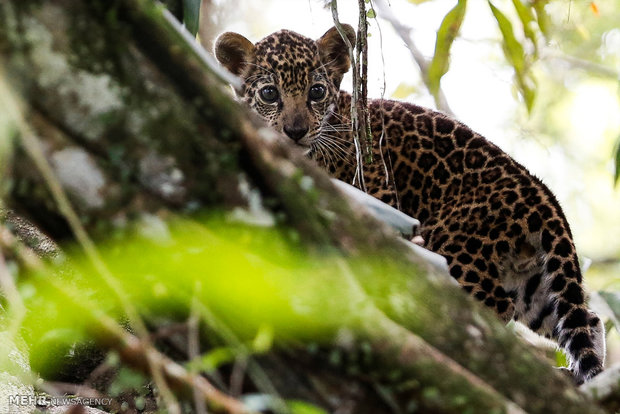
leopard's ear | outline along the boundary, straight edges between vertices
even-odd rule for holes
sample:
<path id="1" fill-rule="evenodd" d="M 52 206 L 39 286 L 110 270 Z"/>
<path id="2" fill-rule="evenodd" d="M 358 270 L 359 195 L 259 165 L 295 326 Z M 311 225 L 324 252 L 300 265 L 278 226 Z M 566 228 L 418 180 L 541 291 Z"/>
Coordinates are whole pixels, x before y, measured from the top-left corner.
<path id="1" fill-rule="evenodd" d="M 238 33 L 230 32 L 225 32 L 218 37 L 215 43 L 214 50 L 217 60 L 232 73 L 238 76 L 241 75 L 247 64 L 252 62 L 254 58 L 255 46 L 246 38 Z"/>
<path id="2" fill-rule="evenodd" d="M 331 27 L 321 38 L 316 41 L 322 63 L 328 66 L 332 72 L 336 73 L 339 80 L 344 74 L 349 70 L 350 64 L 349 51 L 346 43 L 338 31 L 336 27 Z M 356 37 L 355 30 L 349 24 L 343 24 L 342 27 L 347 38 L 352 46 L 355 46 Z"/>

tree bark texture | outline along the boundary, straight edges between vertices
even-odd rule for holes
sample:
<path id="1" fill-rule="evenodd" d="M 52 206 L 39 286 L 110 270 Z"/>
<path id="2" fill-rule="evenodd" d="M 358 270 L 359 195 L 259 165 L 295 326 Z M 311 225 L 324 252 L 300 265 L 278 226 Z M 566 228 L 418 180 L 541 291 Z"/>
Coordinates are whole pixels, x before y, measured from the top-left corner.
<path id="1" fill-rule="evenodd" d="M 538 358 L 493 316 L 474 303 L 445 277 L 415 254 L 386 227 L 343 199 L 328 177 L 237 104 L 211 65 L 202 60 L 168 21 L 161 6 L 146 0 L 98 1 L 94 0 L 0 1 L 0 6 L 0 61 L 2 73 L 19 99 L 26 121 L 89 235 L 99 241 L 145 213 L 189 213 L 199 210 L 255 209 L 249 193 L 260 194 L 261 207 L 280 227 L 296 232 L 311 254 L 319 252 L 346 260 L 352 282 L 366 301 L 359 314 L 359 345 L 339 350 L 351 358 L 369 351 L 372 363 L 332 366 L 321 353 L 278 348 L 259 360 L 283 396 L 312 401 L 332 412 L 349 404 L 349 412 L 403 412 L 414 405 L 424 412 L 602 413 L 545 362 Z M 2 189 L 4 203 L 62 245 L 75 237 L 42 176 L 19 137 L 20 128 Z M 367 266 L 356 265 L 356 259 L 372 254 L 394 272 L 388 279 Z M 109 336 L 103 343 L 111 348 Z"/>

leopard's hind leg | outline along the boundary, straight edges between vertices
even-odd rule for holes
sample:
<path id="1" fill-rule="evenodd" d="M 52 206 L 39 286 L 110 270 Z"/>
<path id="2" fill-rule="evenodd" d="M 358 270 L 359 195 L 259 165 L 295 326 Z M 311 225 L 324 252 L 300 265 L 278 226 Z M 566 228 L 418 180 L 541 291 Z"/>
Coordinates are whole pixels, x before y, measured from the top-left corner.
<path id="1" fill-rule="evenodd" d="M 507 323 L 512 319 L 515 311 L 513 299 L 505 289 L 500 278 L 500 271 L 494 259 L 497 255 L 493 245 L 482 242 L 480 238 L 460 231 L 444 232 L 435 228 L 429 231 L 423 232 L 426 247 L 444 256 L 448 263 L 450 275 L 457 280 L 463 289 L 476 299 L 496 312 L 500 319 Z"/>
<path id="2" fill-rule="evenodd" d="M 504 283 L 515 304 L 515 318 L 536 332 L 556 341 L 566 352 L 569 362 L 569 367 L 578 385 L 602 372 L 605 358 L 605 336 L 603 323 L 597 315 L 587 308 L 585 292 L 582 283 L 582 278 L 573 244 L 568 237 L 551 238 L 548 231 L 543 230 L 543 239 L 548 238 L 540 247 L 532 249 L 534 254 L 524 257 L 513 252 L 511 260 L 504 260 L 505 279 Z M 535 237 L 532 244 L 536 244 Z M 529 264 L 526 257 L 530 258 Z"/>
<path id="3" fill-rule="evenodd" d="M 487 306 L 493 309 L 505 323 L 514 318 L 541 335 L 554 340 L 566 351 L 570 368 L 577 383 L 583 383 L 603 370 L 605 354 L 604 327 L 599 317 L 587 308 L 580 270 L 572 242 L 566 237 L 540 242 L 549 233 L 544 231 L 531 234 L 528 241 L 505 239 L 487 243 L 488 239 L 460 231 L 444 232 L 434 228 L 426 233 L 426 247 L 443 255 L 448 261 L 450 273 L 467 292 Z"/>

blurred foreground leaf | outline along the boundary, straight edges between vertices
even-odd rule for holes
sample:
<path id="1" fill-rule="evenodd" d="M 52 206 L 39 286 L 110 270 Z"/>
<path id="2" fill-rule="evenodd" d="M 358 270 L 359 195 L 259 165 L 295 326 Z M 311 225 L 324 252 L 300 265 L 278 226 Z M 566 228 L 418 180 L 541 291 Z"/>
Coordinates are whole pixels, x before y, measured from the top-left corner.
<path id="1" fill-rule="evenodd" d="M 289 401 L 287 404 L 289 409 L 290 409 L 292 414 L 327 414 L 326 411 L 315 406 L 301 401 Z"/>
<path id="2" fill-rule="evenodd" d="M 189 305 L 194 297 L 243 340 L 250 344 L 248 348 L 260 353 L 269 350 L 274 340 L 311 339 L 317 341 L 333 334 L 342 325 L 355 328 L 357 292 L 352 291 L 329 258 L 321 260 L 307 256 L 273 229 L 266 229 L 214 220 L 198 221 L 180 220 L 168 224 L 170 238 L 154 241 L 132 235 L 101 247 L 100 251 L 107 266 L 131 301 L 145 318 L 164 315 L 185 319 L 189 312 Z M 86 306 L 95 314 L 100 313 L 119 319 L 125 318 L 121 302 L 90 262 L 76 249 L 68 249 L 72 261 L 70 282 L 52 268 L 31 276 L 19 286 L 24 290 L 36 293 L 24 298 L 29 311 L 23 326 L 30 343 L 39 349 L 66 349 L 73 343 L 86 335 L 92 322 L 81 310 Z M 215 368 L 232 356 L 225 350 L 204 356 L 203 365 Z M 39 357 L 54 359 L 58 353 L 41 352 Z M 197 282 L 201 285 L 200 292 L 195 291 Z"/>
<path id="3" fill-rule="evenodd" d="M 392 97 L 396 99 L 404 99 L 408 97 L 410 95 L 416 92 L 418 89 L 416 86 L 405 82 L 401 82 L 396 88 L 392 94 Z"/>

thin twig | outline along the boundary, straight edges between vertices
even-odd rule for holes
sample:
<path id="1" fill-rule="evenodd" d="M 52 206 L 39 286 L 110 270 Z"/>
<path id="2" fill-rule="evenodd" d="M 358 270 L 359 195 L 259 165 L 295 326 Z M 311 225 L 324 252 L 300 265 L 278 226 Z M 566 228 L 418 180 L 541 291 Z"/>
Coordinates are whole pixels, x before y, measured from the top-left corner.
<path id="1" fill-rule="evenodd" d="M 200 354 L 200 340 L 199 336 L 200 320 L 199 311 L 197 307 L 198 300 L 194 296 L 192 303 L 189 320 L 188 321 L 188 356 L 190 361 L 197 360 Z M 201 398 L 200 390 L 195 387 L 192 387 L 195 411 L 198 414 L 206 414 L 207 410 L 204 398 Z M 197 375 L 197 372 L 194 372 L 190 367 L 190 372 Z"/>
<path id="2" fill-rule="evenodd" d="M 430 93 L 430 89 L 427 81 L 428 77 L 429 61 L 423 55 L 416 45 L 411 35 L 412 28 L 405 25 L 396 17 L 390 8 L 385 2 L 385 0 L 373 0 L 378 13 L 377 15 L 391 24 L 398 36 L 403 40 L 411 54 L 414 61 L 417 65 L 421 73 L 423 81 Z M 438 109 L 451 116 L 455 116 L 443 91 L 440 87 L 437 94 L 434 98 Z"/>
<path id="3" fill-rule="evenodd" d="M 110 362 L 111 361 L 107 358 L 102 362 L 94 369 L 90 372 L 87 378 L 83 383 L 84 386 L 93 386 L 99 380 L 103 379 L 107 375 L 111 375 L 115 372 L 117 368 L 115 364 Z"/>
<path id="4" fill-rule="evenodd" d="M 359 183 L 359 188 L 366 192 L 366 188 L 363 171 L 363 159 L 359 131 L 359 124 L 357 104 L 359 98 L 358 94 L 359 90 L 358 87 L 359 83 L 358 79 L 359 73 L 357 69 L 356 60 L 354 49 L 355 45 L 350 42 L 339 19 L 337 7 L 337 0 L 331 0 L 330 6 L 331 6 L 332 17 L 334 24 L 347 46 L 352 67 L 353 88 L 351 98 L 351 119 L 354 142 L 356 150 L 356 171 L 353 184 Z"/>
<path id="5" fill-rule="evenodd" d="M 620 81 L 620 73 L 613 69 L 604 65 L 582 59 L 576 57 L 550 51 L 551 50 L 544 50 L 544 53 L 541 53 L 540 58 L 542 60 L 556 60 L 568 63 L 571 67 L 575 68 L 582 69 L 594 75 L 614 79 Z"/>
<path id="6" fill-rule="evenodd" d="M 175 334 L 186 334 L 189 328 L 188 323 L 184 322 L 180 322 L 178 323 L 174 323 L 164 326 L 160 327 L 154 332 L 149 335 L 152 342 L 162 339 L 168 338 Z"/>
<path id="7" fill-rule="evenodd" d="M 368 108 L 368 93 L 367 89 L 368 77 L 368 61 L 367 26 L 368 28 L 366 5 L 365 0 L 358 0 L 358 15 L 359 13 L 357 44 L 357 53 L 356 70 L 359 73 L 358 80 L 359 85 L 354 85 L 359 89 L 358 96 L 359 98 L 356 109 L 358 114 L 359 126 L 359 135 L 363 138 L 362 143 L 362 148 L 366 163 L 370 165 L 373 161 L 373 151 L 372 134 L 370 122 L 370 116 Z"/>
<path id="8" fill-rule="evenodd" d="M 116 351 L 123 362 L 135 369 L 145 373 L 151 373 L 154 369 L 161 373 L 164 380 L 175 389 L 190 391 L 194 389 L 219 412 L 224 412 L 237 414 L 250 412 L 241 402 L 223 393 L 216 388 L 205 378 L 199 375 L 195 375 L 157 350 L 149 341 L 145 341 L 126 331 L 111 318 L 77 299 L 68 292 L 66 287 L 56 280 L 52 279 L 48 281 L 48 286 L 56 290 L 57 296 L 77 307 L 87 321 L 86 325 L 98 343 L 108 348 Z"/>
<path id="9" fill-rule="evenodd" d="M 244 379 L 248 365 L 248 360 L 249 356 L 245 353 L 238 353 L 236 357 L 230 379 L 230 392 L 232 396 L 237 397 L 241 395 L 243 388 Z"/>
<path id="10" fill-rule="evenodd" d="M 251 356 L 251 351 L 246 344 L 241 341 L 231 329 L 212 313 L 208 307 L 198 301 L 196 305 L 202 319 L 217 332 L 228 345 L 233 347 L 237 350 L 237 354 L 242 354 L 247 356 L 248 375 L 256 387 L 262 392 L 271 396 L 278 409 L 286 411 L 286 405 L 279 392 L 273 384 L 268 375 L 262 368 Z"/>
<path id="11" fill-rule="evenodd" d="M 385 125 L 385 117 L 381 115 L 381 132 L 378 143 L 379 153 L 381 157 L 381 165 L 383 166 L 385 178 L 385 185 L 389 188 L 391 187 L 395 196 L 396 208 L 400 210 L 400 196 L 396 188 L 394 177 L 392 160 L 389 151 L 384 152 L 381 148 L 388 143 L 383 142 L 388 140 Z M 379 34 L 380 54 L 382 65 L 382 74 L 383 84 L 381 88 L 381 94 L 379 104 L 380 109 L 379 112 L 383 114 L 386 86 L 385 59 L 383 45 L 383 33 L 375 12 L 374 20 Z M 373 0 L 370 0 L 370 4 L 371 8 L 375 9 L 375 5 Z"/>

